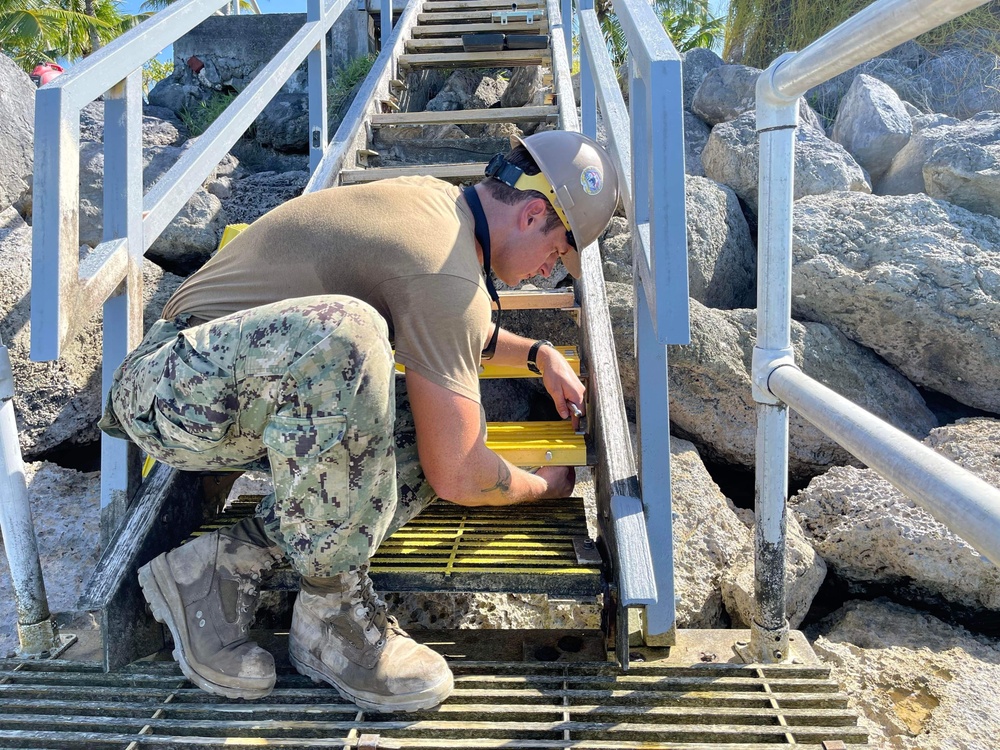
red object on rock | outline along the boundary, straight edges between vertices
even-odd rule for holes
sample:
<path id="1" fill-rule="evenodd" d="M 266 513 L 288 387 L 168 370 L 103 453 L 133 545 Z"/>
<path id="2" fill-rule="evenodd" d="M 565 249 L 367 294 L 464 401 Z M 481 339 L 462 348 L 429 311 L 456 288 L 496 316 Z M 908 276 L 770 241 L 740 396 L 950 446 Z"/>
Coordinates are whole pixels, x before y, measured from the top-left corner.
<path id="1" fill-rule="evenodd" d="M 56 63 L 47 62 L 38 64 L 33 70 L 30 76 L 37 86 L 42 86 L 46 84 L 63 73 L 64 69 Z"/>
<path id="2" fill-rule="evenodd" d="M 194 74 L 198 74 L 204 67 L 204 63 L 196 56 L 190 56 L 186 62 L 186 63 L 190 69 Z"/>

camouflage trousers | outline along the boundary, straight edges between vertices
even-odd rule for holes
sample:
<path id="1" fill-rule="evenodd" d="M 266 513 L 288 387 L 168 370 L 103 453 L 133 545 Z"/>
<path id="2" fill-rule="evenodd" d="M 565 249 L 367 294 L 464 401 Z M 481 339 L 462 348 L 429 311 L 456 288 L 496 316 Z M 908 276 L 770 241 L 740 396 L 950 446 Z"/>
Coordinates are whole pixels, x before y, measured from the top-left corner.
<path id="1" fill-rule="evenodd" d="M 313 296 L 262 306 L 189 327 L 190 316 L 158 321 L 118 370 L 109 397 L 111 408 L 101 428 L 119 427 L 148 454 L 170 466 L 191 470 L 270 468 L 275 490 L 256 509 L 271 539 L 280 546 L 300 575 L 331 576 L 365 564 L 385 538 L 421 511 L 435 497 L 418 463 L 414 426 L 403 379 L 396 376 L 385 321 L 371 306 L 349 296 Z"/>

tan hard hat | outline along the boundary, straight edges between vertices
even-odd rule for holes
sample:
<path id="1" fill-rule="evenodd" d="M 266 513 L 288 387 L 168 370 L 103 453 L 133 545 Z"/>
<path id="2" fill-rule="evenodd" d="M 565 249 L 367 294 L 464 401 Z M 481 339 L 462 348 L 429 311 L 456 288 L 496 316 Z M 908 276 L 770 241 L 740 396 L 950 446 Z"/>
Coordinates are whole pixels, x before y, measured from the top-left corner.
<path id="1" fill-rule="evenodd" d="M 619 194 L 619 179 L 617 171 L 607 152 L 597 143 L 583 134 L 570 131 L 553 130 L 537 133 L 523 138 L 511 137 L 512 146 L 522 144 L 535 161 L 552 189 L 543 192 L 573 235 L 577 249 L 562 256 L 563 263 L 574 277 L 579 277 L 582 271 L 579 251 L 594 242 L 605 228 L 616 210 Z"/>

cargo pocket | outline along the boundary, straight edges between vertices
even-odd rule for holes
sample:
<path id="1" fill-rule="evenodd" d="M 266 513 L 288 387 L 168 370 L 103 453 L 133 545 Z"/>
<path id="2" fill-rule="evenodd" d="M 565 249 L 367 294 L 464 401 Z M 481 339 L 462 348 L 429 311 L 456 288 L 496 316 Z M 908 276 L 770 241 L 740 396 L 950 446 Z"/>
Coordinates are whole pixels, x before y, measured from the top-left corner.
<path id="1" fill-rule="evenodd" d="M 350 455 L 345 442 L 347 423 L 345 415 L 314 418 L 300 418 L 274 415 L 263 431 L 262 440 L 267 448 L 278 509 L 282 522 L 302 520 L 331 521 L 343 521 L 349 518 L 353 504 L 352 491 L 350 487 Z"/>
<path id="2" fill-rule="evenodd" d="M 161 378 L 156 385 L 153 403 L 153 415 L 164 449 L 204 453 L 217 447 L 229 434 L 238 416 L 238 400 L 234 374 L 192 349 L 178 351 L 174 351 L 166 360 Z"/>

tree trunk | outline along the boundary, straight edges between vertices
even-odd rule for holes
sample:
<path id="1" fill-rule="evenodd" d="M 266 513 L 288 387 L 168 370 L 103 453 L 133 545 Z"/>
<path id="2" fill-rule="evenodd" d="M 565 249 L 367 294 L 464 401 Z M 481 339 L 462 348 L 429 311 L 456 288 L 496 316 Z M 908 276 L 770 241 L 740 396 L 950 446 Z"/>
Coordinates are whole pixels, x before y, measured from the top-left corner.
<path id="1" fill-rule="evenodd" d="M 90 49 L 87 54 L 91 54 L 101 47 L 100 39 L 96 28 L 89 28 Z M 85 15 L 96 18 L 93 0 L 84 0 L 84 11 Z"/>

